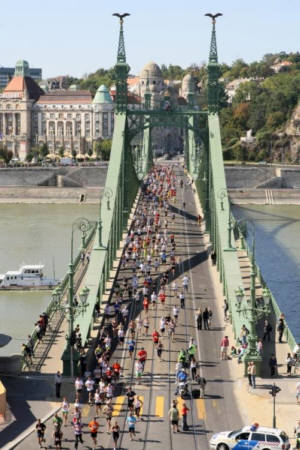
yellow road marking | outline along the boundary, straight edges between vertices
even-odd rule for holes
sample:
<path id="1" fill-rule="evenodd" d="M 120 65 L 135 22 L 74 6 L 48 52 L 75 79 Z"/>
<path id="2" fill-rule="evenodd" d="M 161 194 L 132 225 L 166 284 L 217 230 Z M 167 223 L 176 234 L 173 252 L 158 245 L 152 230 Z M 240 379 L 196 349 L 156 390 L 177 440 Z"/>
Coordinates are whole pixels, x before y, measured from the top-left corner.
<path id="1" fill-rule="evenodd" d="M 164 397 L 162 396 L 157 396 L 156 399 L 156 405 L 155 412 L 155 416 L 159 417 L 163 417 L 164 415 Z"/>
<path id="2" fill-rule="evenodd" d="M 123 405 L 125 398 L 125 396 L 118 396 L 114 404 L 114 409 L 112 415 L 113 416 L 117 416 L 119 415 Z"/>
<path id="3" fill-rule="evenodd" d="M 178 401 L 177 405 L 179 413 L 179 417 L 181 418 L 182 416 L 181 412 L 182 410 L 182 406 L 184 402 L 184 401 L 180 396 L 178 397 L 177 398 L 177 403 Z"/>
<path id="4" fill-rule="evenodd" d="M 198 415 L 198 419 L 200 419 L 204 420 L 206 417 L 206 412 L 204 399 L 196 399 L 196 406 Z"/>
<path id="5" fill-rule="evenodd" d="M 83 407 L 82 412 L 82 416 L 84 417 L 88 417 L 90 412 L 90 406 L 87 405 Z"/>
<path id="6" fill-rule="evenodd" d="M 142 416 L 143 412 L 144 398 L 144 396 L 139 396 L 141 395 L 138 396 L 142 404 L 140 412 L 140 416 Z"/>
<path id="7" fill-rule="evenodd" d="M 212 401 L 212 405 L 215 409 L 216 407 L 217 412 L 220 413 L 220 408 L 219 403 L 215 400 Z"/>

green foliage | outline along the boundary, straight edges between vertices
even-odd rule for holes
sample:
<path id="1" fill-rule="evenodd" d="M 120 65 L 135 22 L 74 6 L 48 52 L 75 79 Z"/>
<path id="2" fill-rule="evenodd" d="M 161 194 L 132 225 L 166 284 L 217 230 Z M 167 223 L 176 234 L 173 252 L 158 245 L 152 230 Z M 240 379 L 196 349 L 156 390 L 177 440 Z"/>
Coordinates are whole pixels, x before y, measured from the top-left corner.
<path id="1" fill-rule="evenodd" d="M 9 164 L 13 156 L 13 152 L 12 151 L 7 149 L 6 147 L 2 146 L 0 148 L 0 159 L 1 159 L 6 163 L 4 164 Z"/>
<path id="2" fill-rule="evenodd" d="M 94 73 L 90 74 L 84 78 L 80 80 L 77 80 L 79 85 L 81 89 L 85 89 L 90 90 L 93 96 L 94 96 L 99 86 L 103 84 L 107 86 L 108 88 L 114 83 L 115 79 L 115 69 L 111 68 L 107 70 L 100 68 Z"/>
<path id="3" fill-rule="evenodd" d="M 40 153 L 43 158 L 45 158 L 49 153 L 48 147 L 46 143 L 43 143 L 41 147 L 40 148 Z"/>
<path id="4" fill-rule="evenodd" d="M 104 139 L 98 143 L 101 145 L 99 146 L 100 152 L 100 156 L 103 161 L 108 161 L 110 157 L 110 156 L 112 141 L 111 139 Z"/>
<path id="5" fill-rule="evenodd" d="M 58 153 L 61 158 L 64 156 L 64 147 L 60 146 L 62 147 L 59 147 Z"/>
<path id="6" fill-rule="evenodd" d="M 181 80 L 183 77 L 187 72 L 186 70 L 179 66 L 170 64 L 171 65 L 167 66 L 164 64 L 162 64 L 161 68 L 162 74 L 164 79 L 177 80 Z"/>

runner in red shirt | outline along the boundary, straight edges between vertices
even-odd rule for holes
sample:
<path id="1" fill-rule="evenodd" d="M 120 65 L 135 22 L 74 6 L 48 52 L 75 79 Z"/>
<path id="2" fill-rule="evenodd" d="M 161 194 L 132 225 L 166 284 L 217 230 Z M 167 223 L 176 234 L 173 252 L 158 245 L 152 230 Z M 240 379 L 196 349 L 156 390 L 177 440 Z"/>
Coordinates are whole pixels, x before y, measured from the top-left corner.
<path id="1" fill-rule="evenodd" d="M 152 336 L 153 342 L 155 346 L 158 344 L 160 335 L 159 334 L 157 331 L 158 330 L 154 330 L 152 334 Z"/>
<path id="2" fill-rule="evenodd" d="M 147 353 L 143 347 L 142 347 L 140 351 L 138 353 L 138 357 L 141 362 L 142 362 L 144 368 L 147 357 Z"/>
<path id="3" fill-rule="evenodd" d="M 113 369 L 114 375 L 117 381 L 119 379 L 121 368 L 120 364 L 117 362 L 115 362 L 112 367 Z"/>
<path id="4" fill-rule="evenodd" d="M 149 308 L 149 301 L 148 297 L 144 297 L 143 304 L 144 310 L 147 315 Z"/>
<path id="5" fill-rule="evenodd" d="M 161 291 L 159 294 L 159 298 L 161 302 L 161 304 L 164 304 L 165 302 L 166 296 L 164 292 L 165 291 Z"/>

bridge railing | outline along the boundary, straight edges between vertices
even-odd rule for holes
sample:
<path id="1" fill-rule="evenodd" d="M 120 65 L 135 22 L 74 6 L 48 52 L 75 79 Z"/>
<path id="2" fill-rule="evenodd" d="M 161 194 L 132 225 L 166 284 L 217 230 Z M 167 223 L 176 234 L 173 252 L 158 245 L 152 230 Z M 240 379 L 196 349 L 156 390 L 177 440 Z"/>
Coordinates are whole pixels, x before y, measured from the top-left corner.
<path id="1" fill-rule="evenodd" d="M 217 114 L 208 114 L 208 135 L 209 143 L 201 157 L 200 174 L 195 183 L 205 216 L 206 228 L 210 236 L 212 246 L 216 254 L 216 262 L 219 273 L 220 280 L 223 286 L 223 293 L 228 302 L 231 322 L 232 322 L 235 339 L 239 338 L 243 323 L 248 327 L 247 319 L 237 312 L 236 290 L 242 285 L 242 278 L 237 253 L 233 247 L 234 241 L 233 231 L 228 231 L 228 226 L 230 210 L 224 169 L 220 130 L 219 119 Z M 230 241 L 233 243 L 230 248 Z"/>
<path id="2" fill-rule="evenodd" d="M 126 114 L 117 114 L 115 118 L 114 132 L 111 151 L 110 160 L 107 173 L 106 182 L 101 201 L 101 224 L 99 224 L 94 246 L 90 255 L 90 260 L 84 283 L 89 290 L 87 301 L 87 306 L 84 312 L 76 318 L 76 322 L 80 327 L 80 331 L 83 345 L 88 342 L 91 330 L 94 320 L 94 312 L 96 301 L 101 304 L 107 281 L 109 280 L 110 274 L 119 244 L 129 216 L 130 211 L 137 194 L 139 183 L 134 168 L 130 147 L 128 142 L 126 142 Z M 64 367 L 64 373 L 68 374 L 67 362 Z M 66 348 L 63 356 L 63 360 L 68 353 Z"/>
<path id="3" fill-rule="evenodd" d="M 58 319 L 58 323 L 60 323 L 64 316 L 64 312 L 63 309 L 57 309 L 57 304 L 62 305 L 62 300 L 66 293 L 68 289 L 69 285 L 69 273 L 67 272 L 60 282 L 59 287 L 59 293 L 60 293 L 58 298 L 51 298 L 51 299 L 45 311 L 41 311 L 41 313 L 44 312 L 48 315 L 49 322 L 51 322 L 55 313 L 59 312 L 60 317 Z M 74 260 L 74 272 L 76 273 L 81 262 L 81 258 L 82 250 L 86 250 L 89 246 L 92 240 L 95 236 L 96 230 L 96 224 L 90 231 L 85 240 L 84 245 L 80 249 Z M 33 343 L 34 351 L 38 343 L 38 339 L 36 330 L 34 328 L 30 335 Z M 21 367 L 25 368 L 26 362 L 23 354 L 22 357 Z"/>
<path id="4" fill-rule="evenodd" d="M 268 285 L 263 276 L 260 268 L 256 262 L 255 265 L 255 272 L 263 289 L 266 288 L 269 290 L 270 294 L 272 307 L 277 321 L 283 314 L 278 304 L 274 295 Z M 293 334 L 287 324 L 285 324 L 284 336 L 286 337 L 289 346 L 291 351 L 291 353 L 296 345 L 296 340 Z M 240 237 L 244 235 L 244 231 L 239 223 L 233 214 L 231 214 L 231 220 L 233 225 L 233 229 L 236 235 Z M 245 249 L 250 260 L 252 259 L 252 251 L 246 239 L 244 239 L 244 243 Z"/>

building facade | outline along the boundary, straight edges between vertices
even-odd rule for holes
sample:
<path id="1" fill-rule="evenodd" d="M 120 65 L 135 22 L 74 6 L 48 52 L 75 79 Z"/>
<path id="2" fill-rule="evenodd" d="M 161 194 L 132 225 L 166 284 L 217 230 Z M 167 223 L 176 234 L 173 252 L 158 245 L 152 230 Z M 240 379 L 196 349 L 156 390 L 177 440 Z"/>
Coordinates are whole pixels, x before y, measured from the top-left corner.
<path id="1" fill-rule="evenodd" d="M 93 99 L 89 91 L 79 89 L 74 85 L 67 90 L 44 91 L 39 86 L 29 75 L 29 69 L 28 64 L 19 62 L 14 77 L 6 87 L 0 97 L 0 134 L 1 142 L 11 151 L 16 159 L 25 160 L 32 146 L 47 144 L 50 153 L 58 153 L 60 148 L 64 148 L 65 154 L 69 155 L 76 151 L 76 153 L 85 153 L 93 147 L 93 142 L 104 138 L 112 138 L 114 119 L 114 104 L 107 88 L 103 85 L 99 87 Z"/>
<path id="2" fill-rule="evenodd" d="M 14 67 L 0 67 L 0 90 L 4 89 L 11 80 L 14 77 L 16 68 Z M 42 80 L 42 69 L 40 68 L 29 68 L 29 64 L 25 61 L 24 62 L 28 65 L 29 71 L 29 76 L 33 79 L 38 82 L 38 81 Z M 16 65 L 17 66 L 23 63 L 23 61 L 18 61 Z"/>

